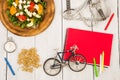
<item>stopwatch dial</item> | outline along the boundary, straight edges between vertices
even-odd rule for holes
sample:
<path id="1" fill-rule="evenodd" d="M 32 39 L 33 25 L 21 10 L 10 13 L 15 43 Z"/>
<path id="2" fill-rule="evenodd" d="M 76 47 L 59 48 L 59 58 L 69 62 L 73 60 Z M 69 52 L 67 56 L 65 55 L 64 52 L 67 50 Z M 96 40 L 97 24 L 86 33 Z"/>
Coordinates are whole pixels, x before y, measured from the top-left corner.
<path id="1" fill-rule="evenodd" d="M 15 51 L 16 49 L 16 44 L 13 42 L 9 42 L 5 43 L 5 46 L 4 47 L 6 51 L 10 53 Z"/>

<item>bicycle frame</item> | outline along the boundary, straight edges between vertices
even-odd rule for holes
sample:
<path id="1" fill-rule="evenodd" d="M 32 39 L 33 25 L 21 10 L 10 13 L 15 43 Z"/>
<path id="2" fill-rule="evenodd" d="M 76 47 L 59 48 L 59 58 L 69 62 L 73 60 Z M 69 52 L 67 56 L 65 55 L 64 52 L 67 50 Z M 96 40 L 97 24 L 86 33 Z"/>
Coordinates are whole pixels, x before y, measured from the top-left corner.
<path id="1" fill-rule="evenodd" d="M 62 53 L 66 53 L 68 51 L 65 52 L 57 52 L 57 54 L 55 58 L 56 59 L 58 55 L 58 59 L 59 58 L 61 63 L 63 63 L 64 60 L 65 62 L 68 61 L 63 59 L 64 54 Z M 71 50 L 69 50 L 69 54 L 70 53 L 72 54 L 70 55 L 68 59 L 69 59 L 71 55 L 72 57 L 75 53 Z M 62 54 L 62 58 L 60 55 L 60 54 Z"/>
<path id="2" fill-rule="evenodd" d="M 63 53 L 65 52 L 57 52 L 57 54 L 55 58 L 56 59 L 58 55 L 58 57 L 59 59 L 62 64 L 64 60 L 63 59 Z M 59 55 L 62 54 L 62 56 Z"/>

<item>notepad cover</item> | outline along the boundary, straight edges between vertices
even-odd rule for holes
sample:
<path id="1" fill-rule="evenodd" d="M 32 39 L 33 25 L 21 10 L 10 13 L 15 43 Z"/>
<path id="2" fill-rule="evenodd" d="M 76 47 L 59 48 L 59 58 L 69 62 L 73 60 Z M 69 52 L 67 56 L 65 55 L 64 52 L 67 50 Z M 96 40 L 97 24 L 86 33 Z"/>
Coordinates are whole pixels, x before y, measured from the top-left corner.
<path id="1" fill-rule="evenodd" d="M 96 58 L 96 64 L 98 64 L 99 66 L 100 62 L 100 53 L 101 55 L 103 50 L 105 54 L 104 61 L 104 65 L 106 66 L 110 66 L 110 62 L 111 52 L 112 44 L 113 34 L 104 33 L 98 32 L 89 31 L 85 30 L 74 29 L 72 28 L 68 28 L 67 30 L 65 43 L 64 47 L 64 51 L 69 50 L 72 45 L 76 44 L 79 48 L 79 50 L 76 50 L 76 53 L 80 53 L 80 54 L 84 55 L 87 60 L 87 64 L 93 64 L 93 58 Z M 63 59 L 65 60 L 69 60 L 68 59 L 70 55 L 70 53 L 64 53 Z"/>

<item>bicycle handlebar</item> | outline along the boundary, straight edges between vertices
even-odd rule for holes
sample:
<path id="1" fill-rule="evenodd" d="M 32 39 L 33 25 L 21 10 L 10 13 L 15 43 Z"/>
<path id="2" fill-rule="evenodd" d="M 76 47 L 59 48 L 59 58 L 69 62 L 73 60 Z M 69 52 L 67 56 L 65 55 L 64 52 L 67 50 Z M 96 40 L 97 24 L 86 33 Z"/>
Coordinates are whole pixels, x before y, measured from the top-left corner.
<path id="1" fill-rule="evenodd" d="M 70 50 L 77 51 L 75 50 L 79 50 L 79 49 L 77 45 L 72 45 L 74 46 L 70 47 Z"/>
<path id="2" fill-rule="evenodd" d="M 74 52 L 74 54 L 76 50 L 80 50 L 79 49 L 77 45 L 72 45 L 74 46 L 71 46 L 69 50 L 66 50 L 66 52 Z"/>

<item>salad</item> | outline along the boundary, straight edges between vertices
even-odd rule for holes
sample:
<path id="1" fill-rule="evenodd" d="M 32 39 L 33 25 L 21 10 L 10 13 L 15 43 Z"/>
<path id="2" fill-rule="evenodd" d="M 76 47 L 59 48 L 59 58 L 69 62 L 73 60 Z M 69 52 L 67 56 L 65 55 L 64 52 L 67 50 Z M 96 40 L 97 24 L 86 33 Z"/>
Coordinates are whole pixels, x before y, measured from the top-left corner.
<path id="1" fill-rule="evenodd" d="M 11 22 L 16 26 L 20 26 L 22 28 L 35 28 L 43 21 L 45 14 L 46 6 L 46 2 L 42 0 L 7 0 L 8 2 L 8 10 L 7 8 L 6 13 L 9 18 L 10 22 Z"/>

